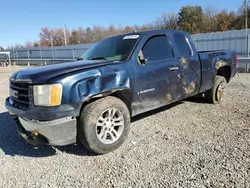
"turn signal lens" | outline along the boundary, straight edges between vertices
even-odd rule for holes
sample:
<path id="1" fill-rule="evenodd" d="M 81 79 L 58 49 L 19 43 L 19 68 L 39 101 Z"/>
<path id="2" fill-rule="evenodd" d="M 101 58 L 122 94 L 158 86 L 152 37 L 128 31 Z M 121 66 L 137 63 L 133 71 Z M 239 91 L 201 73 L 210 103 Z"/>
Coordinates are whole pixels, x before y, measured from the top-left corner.
<path id="1" fill-rule="evenodd" d="M 56 106 L 61 104 L 62 92 L 62 85 L 60 84 L 55 84 L 57 85 L 52 85 L 50 89 L 50 105 L 52 106 Z"/>

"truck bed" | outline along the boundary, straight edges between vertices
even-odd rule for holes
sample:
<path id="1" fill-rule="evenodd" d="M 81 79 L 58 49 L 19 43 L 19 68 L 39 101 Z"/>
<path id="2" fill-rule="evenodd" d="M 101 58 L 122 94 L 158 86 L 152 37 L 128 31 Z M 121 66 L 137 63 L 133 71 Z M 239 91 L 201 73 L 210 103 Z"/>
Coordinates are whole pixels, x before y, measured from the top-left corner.
<path id="1" fill-rule="evenodd" d="M 234 51 L 230 50 L 212 50 L 208 51 L 198 51 L 198 55 L 201 63 L 201 69 L 203 73 L 202 76 L 202 82 L 200 90 L 200 92 L 202 92 L 213 87 L 213 76 L 215 76 L 211 73 L 218 70 L 223 66 L 225 69 L 225 66 L 231 69 L 231 73 L 230 77 L 233 77 L 237 70 L 237 55 Z"/>

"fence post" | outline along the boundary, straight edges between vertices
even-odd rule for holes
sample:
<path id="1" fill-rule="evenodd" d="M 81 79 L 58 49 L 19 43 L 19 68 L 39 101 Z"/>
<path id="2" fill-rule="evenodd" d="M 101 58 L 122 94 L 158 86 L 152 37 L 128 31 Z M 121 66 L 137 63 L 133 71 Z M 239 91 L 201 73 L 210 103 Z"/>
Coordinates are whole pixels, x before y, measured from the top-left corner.
<path id="1" fill-rule="evenodd" d="M 12 50 L 13 55 L 13 59 L 15 59 L 15 57 L 14 46 Z"/>
<path id="2" fill-rule="evenodd" d="M 53 47 L 51 47 L 52 57 L 53 60 L 54 58 L 54 52 Z"/>
<path id="3" fill-rule="evenodd" d="M 43 58 L 42 53 L 41 47 L 40 49 L 40 58 L 42 59 Z"/>
<path id="4" fill-rule="evenodd" d="M 75 54 L 74 53 L 75 49 L 72 49 L 73 59 L 75 59 Z"/>
<path id="5" fill-rule="evenodd" d="M 8 65 L 11 66 L 11 65 L 10 52 L 9 54 L 8 52 L 8 60 L 10 64 Z"/>
<path id="6" fill-rule="evenodd" d="M 247 57 L 249 57 L 250 43 L 250 35 L 248 35 L 247 40 Z"/>
<path id="7" fill-rule="evenodd" d="M 55 58 L 53 59 L 57 59 L 57 52 L 56 54 L 57 50 L 55 47 L 54 52 Z"/>

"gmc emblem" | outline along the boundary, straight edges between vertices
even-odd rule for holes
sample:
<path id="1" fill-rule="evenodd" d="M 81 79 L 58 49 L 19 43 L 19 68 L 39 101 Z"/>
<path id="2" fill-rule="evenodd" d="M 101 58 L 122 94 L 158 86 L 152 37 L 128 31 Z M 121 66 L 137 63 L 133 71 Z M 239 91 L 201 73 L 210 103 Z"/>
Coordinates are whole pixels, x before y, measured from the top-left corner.
<path id="1" fill-rule="evenodd" d="M 10 95 L 15 98 L 18 98 L 18 91 L 14 90 L 10 88 Z"/>

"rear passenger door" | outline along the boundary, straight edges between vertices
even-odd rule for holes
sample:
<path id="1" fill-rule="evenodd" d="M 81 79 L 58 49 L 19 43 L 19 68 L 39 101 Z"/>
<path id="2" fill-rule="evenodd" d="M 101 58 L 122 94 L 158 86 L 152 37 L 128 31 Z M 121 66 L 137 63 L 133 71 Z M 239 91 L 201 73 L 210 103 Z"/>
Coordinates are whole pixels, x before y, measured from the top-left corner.
<path id="1" fill-rule="evenodd" d="M 174 53 L 168 38 L 165 33 L 165 35 L 160 35 L 150 36 L 144 37 L 143 41 L 143 45 L 139 46 L 137 50 L 137 55 L 140 49 L 141 50 L 145 59 L 148 59 L 143 65 L 138 58 L 134 60 L 133 64 L 134 78 L 134 84 L 133 91 L 134 99 L 133 108 L 134 114 L 142 113 L 143 112 L 160 107 L 173 102 L 179 99 L 180 90 L 178 80 L 180 62 L 174 57 Z"/>
<path id="2" fill-rule="evenodd" d="M 175 46 L 177 52 L 178 60 L 180 64 L 180 71 L 181 89 L 181 99 L 184 99 L 191 96 L 198 94 L 201 83 L 201 70 L 199 58 L 197 52 L 192 50 L 192 49 L 196 49 L 191 41 L 192 40 L 190 36 L 186 35 L 183 33 L 176 33 L 172 34 Z"/>

